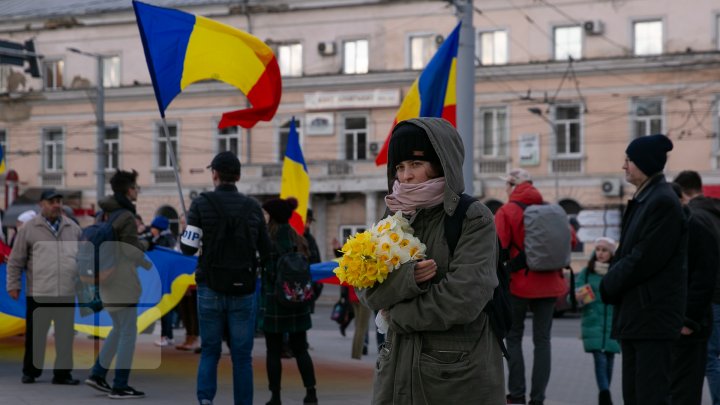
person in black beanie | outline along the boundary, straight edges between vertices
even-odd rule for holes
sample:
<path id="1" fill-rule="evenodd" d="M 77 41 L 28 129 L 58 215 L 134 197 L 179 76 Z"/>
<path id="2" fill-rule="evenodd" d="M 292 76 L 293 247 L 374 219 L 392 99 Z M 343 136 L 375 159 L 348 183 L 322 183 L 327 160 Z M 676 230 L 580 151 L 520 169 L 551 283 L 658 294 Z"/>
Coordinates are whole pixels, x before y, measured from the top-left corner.
<path id="1" fill-rule="evenodd" d="M 687 255 L 687 228 L 680 202 L 672 188 L 666 181 L 663 172 L 668 152 L 673 149 L 672 141 L 663 135 L 652 135 L 633 140 L 626 149 L 626 158 L 623 167 L 627 181 L 638 188 L 628 203 L 623 221 L 619 248 L 607 274 L 601 281 L 600 292 L 604 303 L 615 305 L 611 337 L 620 341 L 622 353 L 622 375 L 623 397 L 625 405 L 653 404 L 670 404 L 671 353 L 674 341 L 680 336 L 685 314 L 687 279 L 684 263 Z"/>

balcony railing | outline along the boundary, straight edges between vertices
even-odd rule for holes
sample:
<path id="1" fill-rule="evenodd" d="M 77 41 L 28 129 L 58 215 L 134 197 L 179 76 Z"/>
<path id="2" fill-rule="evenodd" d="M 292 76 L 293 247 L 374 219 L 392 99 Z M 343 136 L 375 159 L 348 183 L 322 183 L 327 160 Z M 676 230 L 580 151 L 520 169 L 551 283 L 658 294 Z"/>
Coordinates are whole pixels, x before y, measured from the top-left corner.
<path id="1" fill-rule="evenodd" d="M 154 181 L 156 184 L 160 184 L 173 183 L 175 180 L 175 176 L 173 170 L 169 169 L 170 170 L 159 170 L 154 172 Z"/>
<path id="2" fill-rule="evenodd" d="M 47 172 L 45 173 L 41 173 L 41 180 L 43 186 L 63 186 L 63 172 Z"/>
<path id="3" fill-rule="evenodd" d="M 583 164 L 582 166 L 583 158 L 581 157 L 554 157 L 551 162 L 552 173 L 583 173 Z"/>
<path id="4" fill-rule="evenodd" d="M 507 172 L 508 162 L 506 158 L 482 158 L 478 163 L 478 170 L 481 175 L 486 174 L 503 174 Z"/>

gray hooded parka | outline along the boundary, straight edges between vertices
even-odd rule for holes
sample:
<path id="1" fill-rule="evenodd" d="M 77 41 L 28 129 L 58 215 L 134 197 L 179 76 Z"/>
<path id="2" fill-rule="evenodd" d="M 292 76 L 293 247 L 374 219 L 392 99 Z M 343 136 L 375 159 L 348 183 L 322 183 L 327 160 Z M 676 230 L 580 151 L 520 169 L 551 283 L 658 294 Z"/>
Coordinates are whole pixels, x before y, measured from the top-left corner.
<path id="1" fill-rule="evenodd" d="M 391 273 L 384 283 L 359 292 L 361 301 L 373 310 L 384 309 L 389 312 L 390 324 L 385 343 L 377 360 L 372 404 L 416 405 L 451 404 L 504 404 L 504 371 L 501 351 L 483 308 L 492 297 L 494 288 L 498 283 L 495 270 L 497 250 L 493 215 L 483 203 L 475 202 L 468 208 L 454 256 L 450 255 L 444 233 L 444 216 L 453 214 L 464 188 L 462 165 L 464 154 L 461 138 L 449 122 L 436 118 L 420 118 L 407 121 L 426 131 L 442 165 L 446 182 L 443 205 L 418 210 L 411 220 L 414 233 L 427 247 L 426 255 L 437 262 L 437 274 L 432 281 L 418 285 L 413 276 L 415 262 L 406 263 Z M 390 193 L 396 176 L 392 161 L 388 166 L 388 189 Z"/>

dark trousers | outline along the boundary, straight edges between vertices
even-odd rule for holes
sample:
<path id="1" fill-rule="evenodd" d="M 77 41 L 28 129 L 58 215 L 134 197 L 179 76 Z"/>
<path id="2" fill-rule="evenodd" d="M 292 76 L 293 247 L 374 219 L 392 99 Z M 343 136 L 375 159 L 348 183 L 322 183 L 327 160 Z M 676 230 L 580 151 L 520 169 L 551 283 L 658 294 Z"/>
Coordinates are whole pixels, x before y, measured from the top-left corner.
<path id="1" fill-rule="evenodd" d="M 45 358 L 45 352 L 47 341 L 47 336 L 51 323 L 54 323 L 54 331 L 56 354 L 54 369 L 54 377 L 60 379 L 69 378 L 73 369 L 74 307 L 74 297 L 45 297 L 39 298 L 40 302 L 36 301 L 33 297 L 26 297 L 26 321 L 25 350 L 22 371 L 24 375 L 37 378 L 42 374 Z"/>
<path id="2" fill-rule="evenodd" d="M 178 307 L 183 324 L 186 330 L 186 336 L 199 336 L 199 326 L 197 304 L 197 289 L 191 288 L 181 300 Z"/>
<path id="3" fill-rule="evenodd" d="M 621 340 L 622 360 L 622 386 L 624 405 L 670 405 L 670 374 L 673 340 Z"/>
<path id="4" fill-rule="evenodd" d="M 689 338 L 684 335 L 673 344 L 671 375 L 671 396 L 673 404 L 700 404 L 702 401 L 702 393 L 707 356 L 707 338 Z"/>
<path id="5" fill-rule="evenodd" d="M 281 385 L 281 376 L 282 370 L 281 355 L 283 343 L 283 333 L 271 333 L 265 332 L 266 346 L 267 351 L 266 360 L 266 364 L 270 391 L 279 393 Z M 306 332 L 289 333 L 289 345 L 295 358 L 303 381 L 303 385 L 307 388 L 314 388 L 316 384 L 313 363 L 308 351 L 307 336 Z"/>

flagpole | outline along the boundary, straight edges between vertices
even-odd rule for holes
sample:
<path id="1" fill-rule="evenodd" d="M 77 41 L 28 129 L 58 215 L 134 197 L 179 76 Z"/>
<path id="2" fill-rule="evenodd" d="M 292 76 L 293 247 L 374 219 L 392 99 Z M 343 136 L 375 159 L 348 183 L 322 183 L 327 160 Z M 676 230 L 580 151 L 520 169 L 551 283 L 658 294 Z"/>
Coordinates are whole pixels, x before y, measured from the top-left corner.
<path id="1" fill-rule="evenodd" d="M 176 155 L 169 136 L 169 129 L 167 125 L 165 117 L 163 115 L 162 120 L 162 124 L 168 152 L 170 158 L 174 173 L 178 191 L 180 199 L 180 203 L 183 214 L 187 221 L 187 214 L 182 191 L 179 175 L 177 163 Z"/>
<path id="2" fill-rule="evenodd" d="M 475 77 L 475 37 L 473 23 L 473 0 L 455 0 L 458 18 L 462 23 L 460 33 L 457 60 L 457 128 L 463 140 L 465 152 L 463 167 L 463 175 L 465 188 L 464 192 L 472 196 L 475 194 L 474 183 L 475 162 L 474 157 L 474 139 Z"/>

